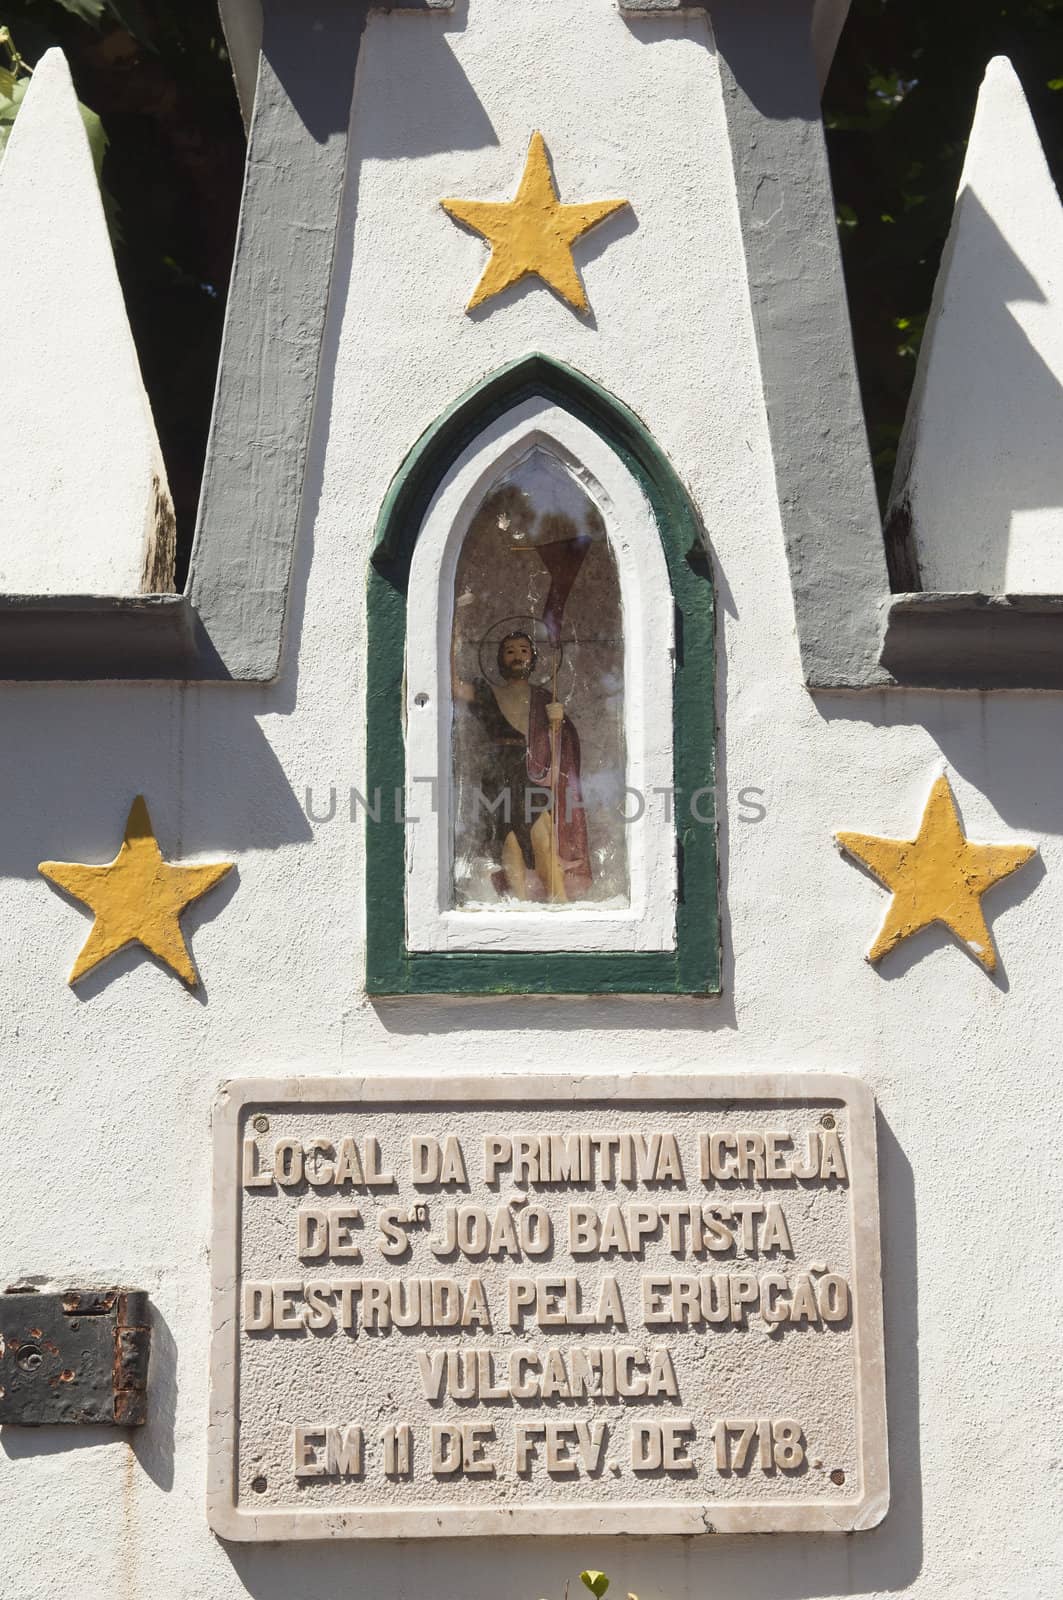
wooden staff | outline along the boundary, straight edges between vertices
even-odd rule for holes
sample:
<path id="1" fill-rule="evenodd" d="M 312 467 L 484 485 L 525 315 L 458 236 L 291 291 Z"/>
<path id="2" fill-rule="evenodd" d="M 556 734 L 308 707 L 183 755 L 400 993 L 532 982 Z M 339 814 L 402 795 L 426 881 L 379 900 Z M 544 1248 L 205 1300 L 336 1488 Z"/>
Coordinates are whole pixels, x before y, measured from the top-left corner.
<path id="1" fill-rule="evenodd" d="M 561 862 L 560 837 L 560 801 L 559 793 L 561 746 L 563 722 L 556 723 L 549 721 L 549 730 L 551 756 L 550 787 L 552 814 L 552 855 L 549 872 L 550 881 L 547 886 L 548 898 L 554 902 L 567 902 L 567 894 Z M 554 646 L 554 658 L 552 674 L 551 704 L 557 704 L 558 678 L 560 659 L 560 640 Z M 539 555 L 540 545 L 510 544 L 508 553 L 528 555 Z M 553 543 L 571 543 L 570 538 Z"/>
<path id="2" fill-rule="evenodd" d="M 559 795 L 561 724 L 549 722 L 549 731 L 551 754 L 550 788 L 552 807 L 552 831 L 553 853 L 550 865 L 550 880 L 547 889 L 550 900 L 554 902 L 567 902 L 567 894 L 560 864 L 560 840 Z M 559 664 L 559 648 L 555 646 L 552 680 L 551 701 L 556 705 Z M 509 553 L 527 555 L 538 554 L 537 546 L 511 544 L 508 548 Z"/>
<path id="3" fill-rule="evenodd" d="M 559 800 L 560 752 L 562 724 L 551 721 L 549 730 L 551 743 L 551 776 L 553 856 L 551 866 L 550 898 L 554 901 L 568 901 L 561 866 Z M 552 678 L 552 703 L 557 704 L 557 688 L 559 664 L 559 657 L 555 648 Z"/>

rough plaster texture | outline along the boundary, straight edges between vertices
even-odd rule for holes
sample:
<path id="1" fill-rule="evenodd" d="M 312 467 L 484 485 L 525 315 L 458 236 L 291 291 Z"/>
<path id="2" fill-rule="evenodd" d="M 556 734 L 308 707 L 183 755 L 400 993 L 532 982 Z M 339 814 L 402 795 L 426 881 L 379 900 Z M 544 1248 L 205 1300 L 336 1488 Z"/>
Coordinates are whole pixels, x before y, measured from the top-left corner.
<path id="1" fill-rule="evenodd" d="M 919 1600 L 1050 1600 L 1061 1587 L 1050 1400 L 1060 1362 L 1048 1264 L 1057 1225 L 1059 1105 L 1045 1083 L 1058 1055 L 1063 758 L 1054 698 L 906 693 L 809 696 L 803 685 L 716 68 L 702 15 L 628 26 L 608 0 L 481 0 L 413 36 L 417 18 L 373 18 L 367 38 L 284 672 L 274 687 L 8 686 L 0 690 L 5 759 L 0 1013 L 4 1047 L 3 1275 L 120 1281 L 150 1288 L 156 1308 L 151 1424 L 132 1440 L 111 1432 L 0 1434 L 0 1592 L 28 1600 L 74 1600 L 92 1589 L 125 1600 L 379 1596 L 477 1600 L 552 1595 L 588 1564 L 646 1600 L 696 1600 L 715 1593 L 770 1600 L 909 1595 Z M 581 1071 L 852 1071 L 878 1096 L 892 1508 L 882 1528 L 850 1538 L 812 1535 L 691 1541 L 518 1540 L 474 1558 L 463 1545 L 228 1548 L 207 1531 L 205 1508 L 209 1304 L 210 1106 L 220 1082 L 237 1074 L 535 1072 L 578 1064 Z M 483 373 L 534 348 L 571 362 L 635 407 L 691 487 L 712 541 L 719 594 L 724 993 L 720 1001 L 367 1000 L 362 991 L 362 831 L 346 822 L 345 791 L 362 773 L 366 566 L 375 517 L 391 477 L 419 432 Z M 1041 857 L 988 899 L 1003 966 L 994 982 L 943 933 L 927 930 L 872 971 L 862 956 L 882 914 L 883 892 L 833 849 L 835 829 L 904 836 L 944 763 L 972 837 L 1038 842 Z M 235 859 L 238 869 L 186 919 L 204 988 L 196 995 L 131 951 L 70 992 L 64 979 L 87 930 L 84 918 L 37 877 L 41 859 L 110 860 L 135 793 L 144 792 L 169 859 Z M 474 318 L 461 311 L 484 249 L 437 208 L 442 193 L 505 193 L 534 126 L 597 191 L 630 195 L 633 209 L 587 241 L 581 258 L 596 321 L 585 325 L 541 289 L 525 285 Z M 308 784 L 319 808 L 338 787 L 336 819 L 314 827 L 302 809 Z M 755 786 L 764 818 L 739 797 Z"/>
<path id="2" fill-rule="evenodd" d="M 980 93 L 955 212 L 923 344 L 891 501 L 909 522 L 923 589 L 996 593 L 1059 593 L 1063 588 L 1063 470 L 1059 446 L 1063 410 L 1063 212 L 1022 87 L 1007 58 L 992 60 Z"/>
<path id="3" fill-rule="evenodd" d="M 809 39 L 811 0 L 765 0 L 758 21 L 770 29 L 776 49 L 767 52 L 742 0 L 714 0 L 711 15 L 719 50 L 722 93 L 728 125 L 757 350 L 805 679 L 814 687 L 866 687 L 886 681 L 879 659 L 888 579 L 848 316 L 831 183 Z"/>
<path id="4" fill-rule="evenodd" d="M 0 299 L 4 320 L 4 380 L 0 422 L 0 482 L 4 485 L 0 541 L 0 593 L 130 595 L 173 588 L 174 520 L 160 451 L 120 288 L 88 143 L 65 58 L 53 49 L 39 62 L 0 167 L 0 205 L 5 235 L 0 260 Z"/>

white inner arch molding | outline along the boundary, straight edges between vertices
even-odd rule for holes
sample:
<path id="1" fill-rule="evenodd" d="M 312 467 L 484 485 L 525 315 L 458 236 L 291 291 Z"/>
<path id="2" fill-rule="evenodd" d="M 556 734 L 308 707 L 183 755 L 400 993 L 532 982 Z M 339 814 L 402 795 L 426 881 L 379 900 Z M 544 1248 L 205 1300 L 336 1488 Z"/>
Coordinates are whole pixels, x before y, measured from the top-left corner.
<path id="1" fill-rule="evenodd" d="M 674 610 L 666 563 L 655 518 L 641 487 L 616 454 L 593 430 L 556 405 L 533 398 L 491 423 L 450 468 L 425 515 L 411 566 L 408 608 L 405 712 L 406 734 L 406 814 L 408 819 L 406 854 L 407 946 L 414 951 L 543 952 L 669 951 L 675 948 L 676 873 L 674 828 L 662 793 L 673 783 L 672 681 L 674 650 Z M 619 576 L 624 634 L 626 778 L 629 816 L 643 814 L 627 828 L 629 903 L 622 908 L 587 905 L 452 909 L 451 650 L 456 565 L 470 520 L 494 482 L 536 446 L 554 453 L 577 477 L 603 513 Z M 436 813 L 431 815 L 429 778 L 436 779 Z"/>

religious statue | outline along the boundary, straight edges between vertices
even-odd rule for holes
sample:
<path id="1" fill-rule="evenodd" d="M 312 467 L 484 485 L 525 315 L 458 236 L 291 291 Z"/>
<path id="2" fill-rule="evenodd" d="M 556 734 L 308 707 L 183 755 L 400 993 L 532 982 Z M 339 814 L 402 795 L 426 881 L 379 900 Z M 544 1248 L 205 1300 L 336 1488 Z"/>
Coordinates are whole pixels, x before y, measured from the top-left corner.
<path id="1" fill-rule="evenodd" d="M 530 679 L 539 659 L 533 640 L 528 632 L 514 631 L 502 638 L 497 649 L 498 685 L 479 679 L 472 685 L 453 675 L 454 705 L 463 705 L 479 720 L 487 748 L 480 785 L 486 851 L 497 864 L 493 879 L 497 891 L 523 901 L 540 897 L 558 903 L 583 898 L 592 881 L 580 777 L 580 743 L 578 733 L 563 705 Z"/>
<path id="2" fill-rule="evenodd" d="M 627 894 L 626 849 L 619 802 L 624 783 L 622 622 L 618 581 L 603 516 L 571 468 L 538 445 L 493 486 L 470 518 L 455 572 L 451 661 L 455 902 L 472 910 L 503 902 L 516 911 L 523 905 L 623 904 Z"/>

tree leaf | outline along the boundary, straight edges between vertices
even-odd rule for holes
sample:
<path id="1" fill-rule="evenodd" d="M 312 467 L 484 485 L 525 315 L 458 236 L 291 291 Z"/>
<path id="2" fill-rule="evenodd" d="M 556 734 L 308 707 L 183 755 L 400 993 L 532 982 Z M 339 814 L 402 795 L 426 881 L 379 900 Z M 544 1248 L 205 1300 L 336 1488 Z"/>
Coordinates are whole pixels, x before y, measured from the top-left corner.
<path id="1" fill-rule="evenodd" d="M 14 84 L 10 96 L 0 99 L 0 155 L 2 155 L 6 145 L 19 108 L 27 90 L 29 79 L 22 79 Z"/>
<path id="2" fill-rule="evenodd" d="M 97 25 L 106 13 L 111 9 L 106 0 L 58 0 L 58 4 L 68 12 L 84 20 Z"/>
<path id="3" fill-rule="evenodd" d="M 595 1600 L 601 1600 L 609 1587 L 610 1581 L 604 1572 L 593 1570 L 587 1570 L 580 1573 L 581 1581 L 590 1592 L 595 1596 Z"/>
<path id="4" fill-rule="evenodd" d="M 78 106 L 86 132 L 95 170 L 97 181 L 102 186 L 102 166 L 109 142 L 101 120 L 96 113 L 79 101 Z"/>
<path id="5" fill-rule="evenodd" d="M 151 30 L 143 9 L 138 0 L 57 0 L 58 4 L 69 13 L 98 27 L 106 17 L 116 22 L 128 32 L 145 43 L 149 42 Z"/>

